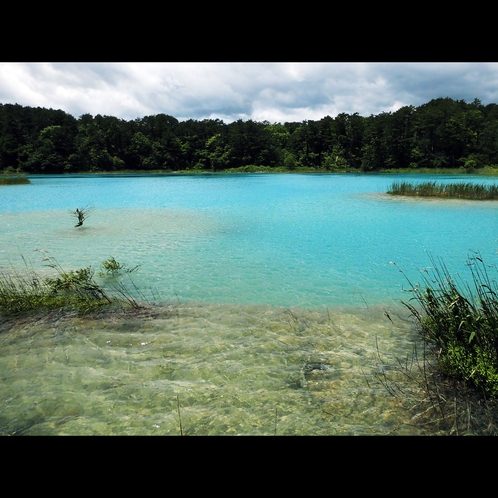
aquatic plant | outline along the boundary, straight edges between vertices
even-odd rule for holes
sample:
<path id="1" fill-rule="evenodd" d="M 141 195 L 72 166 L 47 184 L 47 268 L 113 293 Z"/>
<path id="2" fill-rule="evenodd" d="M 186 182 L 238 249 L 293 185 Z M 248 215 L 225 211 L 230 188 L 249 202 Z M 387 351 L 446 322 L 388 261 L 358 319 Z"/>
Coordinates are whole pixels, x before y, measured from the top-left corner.
<path id="1" fill-rule="evenodd" d="M 126 264 L 116 261 L 114 257 L 111 257 L 101 263 L 101 267 L 103 271 L 99 272 L 99 276 L 111 275 L 114 276 L 123 270 L 127 273 L 130 273 L 136 270 L 140 265 L 138 265 L 130 269 Z"/>
<path id="2" fill-rule="evenodd" d="M 494 200 L 498 199 L 498 185 L 480 184 L 470 182 L 462 183 L 438 183 L 434 181 L 415 183 L 403 181 L 401 182 L 393 182 L 386 194 L 395 195 L 415 196 L 428 197 L 455 198 L 481 200 Z"/>
<path id="3" fill-rule="evenodd" d="M 91 266 L 73 270 L 65 271 L 53 257 L 45 257 L 46 265 L 56 271 L 55 277 L 42 277 L 31 267 L 26 264 L 25 272 L 15 271 L 0 271 L 0 314 L 8 316 L 22 313 L 56 309 L 65 310 L 75 310 L 81 313 L 95 311 L 103 306 L 126 304 L 135 308 L 141 306 L 124 284 L 117 282 L 108 289 L 98 283 L 95 279 L 95 272 Z"/>
<path id="4" fill-rule="evenodd" d="M 0 179 L 0 185 L 12 185 L 25 184 L 29 184 L 31 183 L 28 177 L 3 177 L 1 178 Z"/>
<path id="5" fill-rule="evenodd" d="M 0 177 L 0 185 L 8 185 L 27 184 L 31 183 L 29 179 L 25 175 L 25 174 L 21 172 L 19 168 L 14 168 L 11 166 L 7 166 L 9 167 L 4 168 L 0 174 L 2 174 L 5 176 Z"/>
<path id="6" fill-rule="evenodd" d="M 489 266 L 484 263 L 479 253 L 468 257 L 467 264 L 470 271 L 472 282 L 457 280 L 451 275 L 441 259 L 436 260 L 431 256 L 432 267 L 424 273 L 422 286 L 410 284 L 413 297 L 407 302 L 403 302 L 420 326 L 423 336 L 436 352 L 441 372 L 448 376 L 462 380 L 489 395 L 498 397 L 498 285 L 496 276 L 491 276 L 488 270 L 492 269 L 496 272 L 496 266 Z"/>

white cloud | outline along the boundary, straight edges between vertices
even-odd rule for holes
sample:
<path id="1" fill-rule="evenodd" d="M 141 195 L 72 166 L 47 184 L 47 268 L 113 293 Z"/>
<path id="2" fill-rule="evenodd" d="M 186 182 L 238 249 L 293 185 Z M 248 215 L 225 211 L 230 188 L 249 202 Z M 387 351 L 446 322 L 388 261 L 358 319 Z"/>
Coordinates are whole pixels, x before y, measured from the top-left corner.
<path id="1" fill-rule="evenodd" d="M 166 113 L 181 120 L 188 119 L 220 118 L 227 122 L 239 119 L 267 120 L 271 122 L 299 121 L 356 112 L 363 116 L 396 110 L 405 105 L 420 105 L 434 98 L 448 97 L 470 101 L 477 97 L 485 104 L 498 101 L 498 64 L 468 63 L 406 63 L 107 63 L 66 63 L 62 64 L 42 63 L 0 63 L 0 102 L 62 109 L 77 117 L 84 113 L 110 115 L 125 119 L 133 119 L 149 114 Z"/>

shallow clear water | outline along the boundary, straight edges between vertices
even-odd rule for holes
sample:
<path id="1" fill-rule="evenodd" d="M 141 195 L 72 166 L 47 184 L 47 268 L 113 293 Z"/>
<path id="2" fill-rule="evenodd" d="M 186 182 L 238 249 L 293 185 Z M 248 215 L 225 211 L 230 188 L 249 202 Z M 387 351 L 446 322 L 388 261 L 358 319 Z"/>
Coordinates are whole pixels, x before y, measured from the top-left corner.
<path id="1" fill-rule="evenodd" d="M 354 434 L 417 433 L 423 430 L 404 426 L 408 416 L 396 398 L 389 397 L 375 376 L 380 370 L 377 346 L 387 364 L 394 364 L 396 357 L 402 357 L 414 347 L 407 323 L 393 317 L 396 324 L 388 327 L 380 309 L 360 313 L 346 310 L 325 312 L 265 306 L 206 305 L 195 304 L 155 308 L 138 316 L 118 316 L 82 319 L 53 316 L 34 323 L 18 323 L 11 330 L 0 335 L 0 367 L 2 383 L 0 429 L 3 434 L 180 434 L 180 417 L 183 432 L 190 435 L 239 434 L 272 435 L 276 431 L 278 435 L 319 434 Z"/>
<path id="2" fill-rule="evenodd" d="M 26 259 L 39 273 L 49 272 L 42 259 L 48 252 L 67 270 L 98 264 L 111 256 L 130 266 L 141 265 L 124 283 L 136 286 L 157 305 L 141 317 L 117 316 L 95 319 L 51 315 L 38 322 L 3 322 L 0 337 L 0 432 L 112 434 L 179 434 L 178 395 L 184 431 L 193 434 L 274 434 L 276 409 L 278 434 L 365 434 L 390 432 L 418 433 L 421 429 L 404 425 L 406 413 L 373 378 L 378 360 L 377 349 L 393 361 L 411 352 L 416 336 L 399 302 L 407 285 L 400 268 L 414 281 L 420 281 L 419 270 L 430 265 L 428 253 L 442 257 L 451 272 L 466 273 L 465 262 L 469 251 L 478 250 L 488 264 L 496 264 L 498 203 L 394 198 L 384 194 L 393 180 L 420 180 L 421 176 L 369 175 L 253 175 L 151 176 L 33 176 L 30 185 L 11 186 L 0 189 L 0 270 L 23 269 Z M 70 211 L 90 204 L 94 210 L 82 227 L 76 229 Z M 423 177 L 423 180 L 461 181 L 461 177 Z M 496 182 L 491 178 L 465 176 L 464 181 Z M 386 309 L 395 318 L 393 323 L 384 316 Z"/>

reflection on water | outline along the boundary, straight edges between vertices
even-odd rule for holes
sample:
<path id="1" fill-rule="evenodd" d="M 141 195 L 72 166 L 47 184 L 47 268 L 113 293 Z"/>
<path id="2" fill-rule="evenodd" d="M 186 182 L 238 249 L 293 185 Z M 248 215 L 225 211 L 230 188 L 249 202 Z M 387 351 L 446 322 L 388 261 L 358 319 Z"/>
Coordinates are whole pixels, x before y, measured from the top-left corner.
<path id="1" fill-rule="evenodd" d="M 380 353 L 388 366 L 413 348 L 414 335 L 411 324 L 403 318 L 403 310 L 390 310 L 391 323 L 380 308 L 348 309 L 305 309 L 263 306 L 190 304 L 158 306 L 132 312 L 115 312 L 100 316 L 82 318 L 52 314 L 36 320 L 4 321 L 0 326 L 0 367 L 2 386 L 0 397 L 0 434 L 161 434 L 178 435 L 180 431 L 178 405 L 184 434 L 193 435 L 244 434 L 278 435 L 408 434 L 422 433 L 422 429 L 408 425 L 408 413 L 376 379 Z"/>

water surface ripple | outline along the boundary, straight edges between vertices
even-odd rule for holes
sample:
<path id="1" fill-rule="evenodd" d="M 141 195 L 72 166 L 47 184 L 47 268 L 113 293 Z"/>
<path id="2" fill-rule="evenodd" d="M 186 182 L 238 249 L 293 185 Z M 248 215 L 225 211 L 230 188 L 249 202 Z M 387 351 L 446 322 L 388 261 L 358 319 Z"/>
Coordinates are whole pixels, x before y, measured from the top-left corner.
<path id="1" fill-rule="evenodd" d="M 34 320 L 0 321 L 0 433 L 5 434 L 179 434 L 178 401 L 185 433 L 193 434 L 295 434 L 348 434 L 423 433 L 423 427 L 415 428 L 398 399 L 389 397 L 377 378 L 379 355 L 393 363 L 411 352 L 418 339 L 399 301 L 407 298 L 405 280 L 399 269 L 415 281 L 420 281 L 419 271 L 429 265 L 428 253 L 443 258 L 451 272 L 466 276 L 465 262 L 469 251 L 479 251 L 488 264 L 496 264 L 498 203 L 394 198 L 384 194 L 393 180 L 421 178 L 392 175 L 198 175 L 34 176 L 30 185 L 3 187 L 0 192 L 0 271 L 22 270 L 26 263 L 42 274 L 51 274 L 43 258 L 50 254 L 67 270 L 98 264 L 111 256 L 130 266 L 141 265 L 134 273 L 120 277 L 131 288 L 138 287 L 149 300 L 149 308 L 133 314 L 116 313 L 92 318 L 53 313 Z M 89 205 L 94 209 L 82 227 L 76 229 L 69 211 Z M 465 176 L 464 181 L 495 182 L 492 178 Z M 443 181 L 461 181 L 456 176 L 423 177 Z"/>

